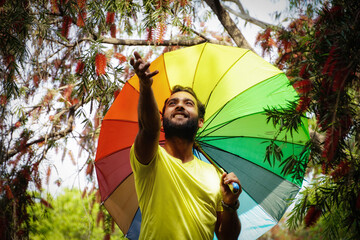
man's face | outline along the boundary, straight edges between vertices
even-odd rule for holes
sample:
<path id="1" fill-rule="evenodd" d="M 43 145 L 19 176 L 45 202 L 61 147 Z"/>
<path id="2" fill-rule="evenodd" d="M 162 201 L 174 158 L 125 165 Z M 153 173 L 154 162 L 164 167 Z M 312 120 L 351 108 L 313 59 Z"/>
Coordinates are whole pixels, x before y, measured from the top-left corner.
<path id="1" fill-rule="evenodd" d="M 183 138 L 192 141 L 199 127 L 202 127 L 203 123 L 203 119 L 198 119 L 198 108 L 196 100 L 191 94 L 183 91 L 172 94 L 166 103 L 165 110 L 163 116 L 163 126 L 166 138 L 175 137 Z"/>

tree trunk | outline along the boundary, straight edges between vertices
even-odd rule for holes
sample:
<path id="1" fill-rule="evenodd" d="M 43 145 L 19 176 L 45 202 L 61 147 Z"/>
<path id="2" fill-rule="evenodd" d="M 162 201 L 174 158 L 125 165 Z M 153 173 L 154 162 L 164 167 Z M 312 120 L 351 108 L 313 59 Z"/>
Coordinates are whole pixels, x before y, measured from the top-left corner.
<path id="1" fill-rule="evenodd" d="M 240 47 L 248 49 L 253 50 L 252 48 L 243 35 L 239 29 L 231 18 L 229 14 L 221 5 L 219 0 L 205 0 L 205 1 L 214 12 L 217 16 L 219 20 L 234 41 L 237 46 Z"/>

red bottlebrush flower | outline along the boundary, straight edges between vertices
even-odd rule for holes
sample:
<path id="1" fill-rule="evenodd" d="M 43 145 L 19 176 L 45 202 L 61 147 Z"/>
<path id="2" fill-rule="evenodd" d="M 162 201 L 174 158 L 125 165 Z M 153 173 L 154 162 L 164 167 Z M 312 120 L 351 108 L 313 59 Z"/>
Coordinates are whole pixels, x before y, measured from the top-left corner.
<path id="1" fill-rule="evenodd" d="M 116 99 L 120 92 L 120 90 L 118 89 L 114 91 L 114 99 Z"/>
<path id="2" fill-rule="evenodd" d="M 341 91 L 343 90 L 345 86 L 345 82 L 349 75 L 349 70 L 345 69 L 340 70 L 339 68 L 335 73 L 333 77 L 333 81 L 332 90 L 333 91 L 335 92 L 339 90 Z"/>
<path id="3" fill-rule="evenodd" d="M 106 68 L 106 64 L 107 60 L 105 55 L 101 53 L 98 53 L 95 57 L 96 74 L 99 76 L 104 74 L 106 73 L 105 68 Z"/>
<path id="4" fill-rule="evenodd" d="M 188 4 L 188 1 L 186 0 L 180 0 L 180 6 L 183 7 Z"/>
<path id="5" fill-rule="evenodd" d="M 333 128 L 329 128 L 326 132 L 326 134 L 322 156 L 324 158 L 326 158 L 328 163 L 331 163 L 334 157 L 336 149 L 337 149 L 338 141 L 339 143 L 340 131 L 337 129 Z"/>
<path id="6" fill-rule="evenodd" d="M 332 66 L 333 65 L 334 57 L 335 52 L 337 48 L 336 46 L 332 46 L 330 50 L 329 55 L 325 63 L 324 64 L 323 71 L 322 69 L 322 74 L 327 74 L 329 71 L 330 66 Z"/>
<path id="7" fill-rule="evenodd" d="M 91 163 L 91 162 L 87 164 L 86 174 L 87 176 L 91 176 L 93 173 L 94 166 L 93 163 Z"/>
<path id="8" fill-rule="evenodd" d="M 81 75 L 84 69 L 85 65 L 85 63 L 80 60 L 79 60 L 77 64 L 75 72 L 80 75 Z"/>
<path id="9" fill-rule="evenodd" d="M 1 95 L 0 98 L 0 105 L 5 106 L 7 103 L 7 99 L 6 95 Z"/>
<path id="10" fill-rule="evenodd" d="M 184 25 L 187 25 L 185 26 L 190 27 L 192 22 L 192 20 L 190 16 L 188 15 L 184 17 Z"/>
<path id="11" fill-rule="evenodd" d="M 52 205 L 47 201 L 42 198 L 40 199 L 40 203 L 44 205 L 45 207 L 53 209 Z"/>
<path id="12" fill-rule="evenodd" d="M 114 56 L 116 58 L 119 60 L 120 64 L 126 62 L 127 60 L 127 58 L 123 55 L 120 53 L 115 53 Z"/>
<path id="13" fill-rule="evenodd" d="M 69 84 L 65 90 L 64 89 L 63 95 L 66 100 L 70 100 L 71 95 L 73 90 L 73 86 L 71 83 L 70 86 Z"/>
<path id="14" fill-rule="evenodd" d="M 117 25 L 113 24 L 110 26 L 110 30 L 111 36 L 112 38 L 116 38 L 116 26 Z"/>
<path id="15" fill-rule="evenodd" d="M 115 17 L 115 13 L 113 12 L 107 12 L 106 23 L 106 24 L 110 25 L 114 23 Z"/>
<path id="16" fill-rule="evenodd" d="M 46 182 L 47 186 L 49 183 L 51 172 L 51 168 L 52 167 L 48 166 L 46 174 Z"/>
<path id="17" fill-rule="evenodd" d="M 51 12 L 55 14 L 59 14 L 60 12 L 58 2 L 57 0 L 50 0 L 51 10 Z"/>
<path id="18" fill-rule="evenodd" d="M 38 87 L 39 85 L 39 77 L 37 74 L 33 76 L 33 82 L 35 87 Z"/>
<path id="19" fill-rule="evenodd" d="M 267 28 L 264 33 L 263 35 L 263 39 L 268 39 L 270 37 L 272 29 L 271 28 Z"/>
<path id="20" fill-rule="evenodd" d="M 61 32 L 62 36 L 66 38 L 67 40 L 69 32 L 71 25 L 72 21 L 71 17 L 67 16 L 64 16 L 63 19 L 63 23 Z"/>
<path id="21" fill-rule="evenodd" d="M 17 121 L 14 126 L 16 128 L 20 127 L 22 125 L 20 121 Z"/>
<path id="22" fill-rule="evenodd" d="M 55 183 L 59 188 L 61 185 L 61 180 L 59 179 L 55 181 Z"/>
<path id="23" fill-rule="evenodd" d="M 110 234 L 108 233 L 106 233 L 103 239 L 104 240 L 110 240 Z"/>
<path id="24" fill-rule="evenodd" d="M 80 9 L 84 9 L 86 6 L 86 0 L 77 0 L 77 4 L 79 8 Z"/>
<path id="25" fill-rule="evenodd" d="M 76 23 L 78 27 L 84 27 L 85 25 L 85 21 L 87 16 L 87 12 L 86 11 L 83 11 L 79 12 L 77 20 L 77 23 Z"/>
<path id="26" fill-rule="evenodd" d="M 82 193 L 81 198 L 83 199 L 85 196 L 87 192 L 87 188 L 86 186 Z"/>
<path id="27" fill-rule="evenodd" d="M 165 34 L 166 33 L 166 29 L 167 27 L 165 23 L 164 22 L 160 22 L 157 28 L 158 32 L 157 37 L 157 42 L 159 43 L 163 43 Z"/>
<path id="28" fill-rule="evenodd" d="M 104 214 L 102 210 L 101 209 L 98 213 L 96 221 L 96 226 L 99 226 L 100 222 L 100 221 L 104 219 Z"/>
<path id="29" fill-rule="evenodd" d="M 151 42 L 152 40 L 153 42 L 153 33 L 154 35 L 153 29 L 154 28 L 150 27 L 146 29 L 147 33 L 147 41 Z"/>
<path id="30" fill-rule="evenodd" d="M 305 225 L 307 227 L 309 227 L 313 225 L 317 222 L 321 215 L 322 211 L 315 206 L 311 206 L 308 210 L 306 215 L 304 219 Z"/>
<path id="31" fill-rule="evenodd" d="M 308 65 L 306 64 L 304 64 L 301 69 L 299 73 L 299 76 L 303 78 L 304 79 L 306 79 L 310 77 L 310 73 L 309 75 L 307 68 L 308 68 Z"/>
<path id="32" fill-rule="evenodd" d="M 48 92 L 45 96 L 43 101 L 45 105 L 46 104 L 47 104 L 53 99 L 54 95 L 50 92 Z"/>
<path id="33" fill-rule="evenodd" d="M 10 69 L 11 66 L 9 65 L 12 65 L 15 61 L 15 57 L 12 55 L 7 55 L 5 58 L 5 63 Z"/>
<path id="34" fill-rule="evenodd" d="M 343 9 L 343 7 L 339 5 L 334 5 L 329 11 L 330 15 L 337 17 L 338 16 L 342 15 Z"/>
<path id="35" fill-rule="evenodd" d="M 298 93 L 301 94 L 305 94 L 312 90 L 312 84 L 310 80 L 308 79 L 303 79 L 305 80 L 301 80 L 294 83 L 293 86 Z"/>
<path id="36" fill-rule="evenodd" d="M 356 209 L 358 209 L 359 211 L 360 207 L 360 193 L 359 191 L 357 198 L 356 205 Z"/>
<path id="37" fill-rule="evenodd" d="M 71 106 L 72 106 L 79 103 L 79 100 L 76 98 L 72 98 L 74 99 L 70 99 L 70 102 Z"/>
<path id="38" fill-rule="evenodd" d="M 31 180 L 31 176 L 29 170 L 30 169 L 25 169 L 27 168 L 21 170 L 22 177 L 23 176 L 26 180 L 30 181 Z"/>
<path id="39" fill-rule="evenodd" d="M 348 162 L 346 161 L 341 161 L 334 171 L 330 174 L 334 179 L 338 179 L 345 176 L 349 173 L 350 169 L 350 166 Z"/>
<path id="40" fill-rule="evenodd" d="M 301 112 L 307 111 L 306 110 L 308 107 L 311 101 L 311 99 L 309 97 L 305 96 L 301 96 L 298 104 L 296 108 L 296 111 Z"/>
<path id="41" fill-rule="evenodd" d="M 14 196 L 9 186 L 10 185 L 5 185 L 4 187 L 6 191 L 6 195 L 8 199 L 13 199 L 14 197 Z"/>
<path id="42" fill-rule="evenodd" d="M 55 68 L 58 69 L 59 69 L 62 63 L 63 62 L 59 59 L 55 59 L 53 62 Z"/>

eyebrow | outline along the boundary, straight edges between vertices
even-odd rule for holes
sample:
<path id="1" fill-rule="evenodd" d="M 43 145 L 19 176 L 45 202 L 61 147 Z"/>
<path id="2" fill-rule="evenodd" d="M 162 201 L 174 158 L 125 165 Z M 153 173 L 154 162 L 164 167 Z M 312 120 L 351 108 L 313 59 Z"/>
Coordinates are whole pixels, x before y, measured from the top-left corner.
<path id="1" fill-rule="evenodd" d="M 179 101 L 180 99 L 176 97 L 177 98 L 172 98 L 168 100 L 168 103 L 172 101 Z M 195 104 L 195 100 L 194 102 L 191 98 L 183 98 L 184 101 L 190 101 Z"/>

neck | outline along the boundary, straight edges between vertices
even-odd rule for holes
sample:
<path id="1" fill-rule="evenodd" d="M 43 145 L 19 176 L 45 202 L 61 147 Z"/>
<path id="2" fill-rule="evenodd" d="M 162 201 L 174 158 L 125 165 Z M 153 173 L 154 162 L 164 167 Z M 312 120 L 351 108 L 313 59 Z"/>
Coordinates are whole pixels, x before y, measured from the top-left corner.
<path id="1" fill-rule="evenodd" d="M 171 137 L 173 138 L 167 138 L 164 145 L 164 149 L 172 156 L 179 159 L 184 163 L 191 161 L 194 159 L 192 148 L 193 148 L 194 141 L 190 141 L 176 137 Z"/>

